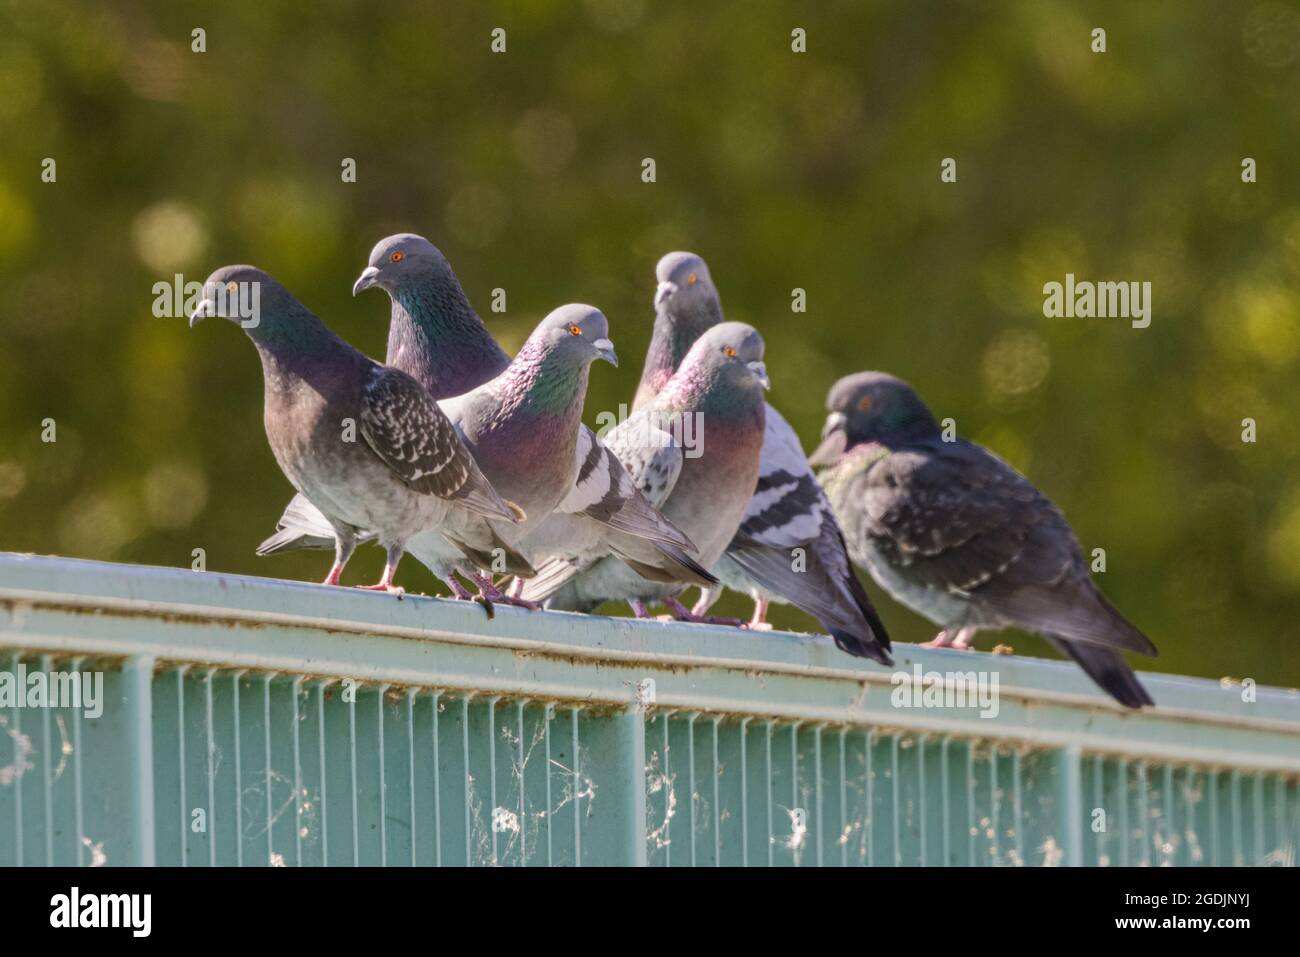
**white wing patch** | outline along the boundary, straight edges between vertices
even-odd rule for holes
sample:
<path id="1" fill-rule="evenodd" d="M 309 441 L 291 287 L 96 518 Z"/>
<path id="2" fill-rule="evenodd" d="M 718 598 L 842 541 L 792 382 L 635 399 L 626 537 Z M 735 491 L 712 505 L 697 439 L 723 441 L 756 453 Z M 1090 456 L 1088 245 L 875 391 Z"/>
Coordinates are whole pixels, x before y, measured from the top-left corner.
<path id="1" fill-rule="evenodd" d="M 739 536 L 775 548 L 790 548 L 814 542 L 819 538 L 829 505 L 816 480 L 795 432 L 785 419 L 769 405 L 766 410 L 765 431 L 760 460 L 760 475 L 756 490 L 747 507 Z"/>
<path id="2" fill-rule="evenodd" d="M 580 513 L 597 504 L 608 495 L 612 484 L 607 464 L 603 461 L 606 450 L 599 444 L 594 432 L 583 426 L 579 434 L 575 453 L 576 465 L 574 486 L 557 507 L 556 511 L 571 514 Z"/>

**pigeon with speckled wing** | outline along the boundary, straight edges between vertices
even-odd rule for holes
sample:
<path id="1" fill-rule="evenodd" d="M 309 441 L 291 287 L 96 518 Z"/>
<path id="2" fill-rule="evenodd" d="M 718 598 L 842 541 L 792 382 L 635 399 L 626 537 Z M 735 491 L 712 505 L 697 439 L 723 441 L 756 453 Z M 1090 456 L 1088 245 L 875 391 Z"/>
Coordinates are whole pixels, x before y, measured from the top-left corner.
<path id="1" fill-rule="evenodd" d="M 259 352 L 265 379 L 265 429 L 271 448 L 284 474 L 329 525 L 337 559 L 325 583 L 336 584 L 360 534 L 370 532 L 386 550 L 387 560 L 378 589 L 390 590 L 396 567 L 410 540 L 443 534 L 449 517 L 463 511 L 514 523 L 524 516 L 495 492 L 458 438 L 455 428 L 418 383 L 405 373 L 374 362 L 339 338 L 271 276 L 251 266 L 227 266 L 214 272 L 204 284 L 204 297 L 191 318 L 191 326 L 208 316 L 223 316 L 241 324 Z M 259 308 L 252 320 L 242 321 L 231 304 L 247 289 L 256 289 Z M 445 550 L 455 553 L 458 543 L 447 541 Z"/>
<path id="2" fill-rule="evenodd" d="M 466 393 L 505 371 L 510 361 L 473 309 L 447 258 L 427 240 L 413 234 L 399 234 L 382 239 L 372 250 L 368 264 L 354 284 L 353 294 L 378 286 L 391 294 L 391 309 L 386 364 L 409 374 L 437 400 Z M 258 556 L 296 548 L 331 548 L 334 544 L 319 513 L 299 496 L 292 500 L 277 524 L 277 531 L 257 547 Z M 441 557 L 436 548 L 431 555 L 440 577 L 445 578 Z M 421 549 L 412 549 L 412 554 L 421 557 Z"/>
<path id="3" fill-rule="evenodd" d="M 751 627 L 766 627 L 765 616 L 769 601 L 788 602 L 817 618 L 844 652 L 892 665 L 888 633 L 851 567 L 840 530 L 831 509 L 808 464 L 796 433 L 781 415 L 768 404 L 759 480 L 735 539 L 712 570 L 725 586 L 750 594 L 756 602 Z M 657 264 L 656 320 L 634 408 L 641 408 L 658 394 L 698 337 L 724 319 L 719 297 L 704 259 L 691 252 L 667 253 Z M 704 615 L 721 593 L 720 587 L 705 590 L 693 610 Z"/>
<path id="4" fill-rule="evenodd" d="M 823 441 L 812 457 L 845 532 L 851 556 L 893 597 L 943 628 L 933 646 L 967 648 L 978 630 L 1017 627 L 1043 635 L 1120 703 L 1135 708 L 1154 703 L 1120 654 L 1121 650 L 1156 655 L 1155 646 L 1111 605 L 1092 581 L 1078 541 L 1060 510 L 1013 468 L 982 447 L 960 439 L 945 441 L 931 412 L 907 383 L 885 373 L 867 372 L 843 378 L 831 389 Z"/>

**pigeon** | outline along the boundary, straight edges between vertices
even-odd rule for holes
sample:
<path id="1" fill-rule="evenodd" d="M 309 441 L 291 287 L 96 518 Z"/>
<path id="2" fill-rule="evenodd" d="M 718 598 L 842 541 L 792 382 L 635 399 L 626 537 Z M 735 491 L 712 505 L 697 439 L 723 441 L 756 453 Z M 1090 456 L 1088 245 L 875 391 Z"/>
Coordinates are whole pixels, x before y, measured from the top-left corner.
<path id="1" fill-rule="evenodd" d="M 386 364 L 406 372 L 422 384 L 435 399 L 445 399 L 469 392 L 505 371 L 511 360 L 473 309 L 451 265 L 439 249 L 422 237 L 408 232 L 381 239 L 372 249 L 367 265 L 353 285 L 353 296 L 369 288 L 382 288 L 392 299 Z"/>
<path id="2" fill-rule="evenodd" d="M 415 378 L 435 400 L 466 393 L 504 371 L 511 361 L 473 310 L 447 258 L 427 240 L 413 234 L 399 234 L 380 241 L 371 252 L 370 263 L 353 285 L 353 295 L 377 285 L 389 291 L 392 303 L 386 364 Z M 260 544 L 255 552 L 260 556 L 297 548 L 332 548 L 334 544 L 329 524 L 302 496 L 296 496 L 284 511 L 273 534 Z M 459 587 L 452 589 L 461 598 Z"/>
<path id="3" fill-rule="evenodd" d="M 750 594 L 756 602 L 749 628 L 766 628 L 765 616 L 770 601 L 788 602 L 819 619 L 842 651 L 892 666 L 888 633 L 852 568 L 840 528 L 807 460 L 795 430 L 768 404 L 760 476 L 742 524 L 722 559 L 711 569 L 727 587 Z M 690 348 L 705 331 L 724 321 L 719 296 L 705 261 L 693 252 L 672 252 L 658 262 L 654 330 L 633 407 L 638 410 L 652 401 L 667 383 Z M 693 610 L 702 615 L 721 594 L 720 586 L 703 591 Z"/>
<path id="4" fill-rule="evenodd" d="M 608 321 L 600 310 L 584 304 L 569 304 L 555 309 L 542 320 L 503 372 L 476 388 L 440 403 L 470 450 L 497 490 L 521 505 L 529 515 L 529 525 L 550 512 L 571 492 L 580 464 L 576 459 L 581 417 L 591 363 L 599 359 L 617 366 L 617 356 L 609 336 Z"/>
<path id="5" fill-rule="evenodd" d="M 218 315 L 239 323 L 257 348 L 263 366 L 265 389 L 264 422 L 268 441 L 284 475 L 328 523 L 337 557 L 324 584 L 336 585 L 362 531 L 373 534 L 386 553 L 386 564 L 376 590 L 394 591 L 393 578 L 408 542 L 420 536 L 442 538 L 444 554 L 458 556 L 458 543 L 442 537 L 440 530 L 460 511 L 515 524 L 526 516 L 516 506 L 503 500 L 480 471 L 449 420 L 421 386 L 406 373 L 376 363 L 342 340 L 269 274 L 249 265 L 218 268 L 204 283 L 204 296 L 189 320 L 192 327 L 204 318 Z"/>
<path id="6" fill-rule="evenodd" d="M 607 477 L 580 476 L 587 463 L 596 464 L 608 453 L 580 423 L 590 366 L 597 358 L 618 365 L 605 315 L 591 305 L 571 304 L 554 309 L 538 326 L 505 371 L 476 389 L 440 403 L 493 486 L 525 510 L 530 519 L 514 528 L 499 528 L 499 534 L 525 556 L 539 553 L 549 557 L 573 551 L 567 532 L 572 525 L 601 524 L 587 514 L 592 484 L 618 513 L 642 509 L 647 532 L 662 542 L 640 542 L 642 549 L 660 548 L 665 554 L 658 564 L 679 563 L 693 579 L 708 584 L 715 579 L 679 549 L 692 547 L 689 539 L 652 509 L 611 455 L 617 473 L 612 483 Z M 537 603 L 518 595 L 505 595 L 488 579 L 474 578 L 488 599 L 538 608 Z M 626 534 L 606 528 L 617 542 Z M 558 510 L 555 523 L 540 521 Z"/>
<path id="7" fill-rule="evenodd" d="M 983 447 L 956 437 L 947 442 L 931 412 L 908 383 L 882 372 L 863 372 L 840 379 L 829 392 L 823 441 L 812 457 L 813 465 L 826 466 L 820 477 L 847 536 L 850 554 L 890 595 L 943 628 L 931 646 L 969 648 L 977 630 L 1016 627 L 1042 635 L 1058 650 L 1074 660 L 1102 688 L 1126 707 L 1137 708 L 1154 703 L 1119 652 L 1158 653 L 1149 639 L 1118 612 L 1092 582 L 1081 547 L 1062 512 L 1017 471 Z"/>
<path id="8" fill-rule="evenodd" d="M 507 374 L 512 362 L 471 306 L 446 257 L 429 240 L 409 232 L 384 238 L 373 247 L 366 267 L 353 285 L 353 294 L 378 287 L 390 294 L 391 308 L 387 363 L 415 378 L 437 400 L 457 398 Z M 578 423 L 572 487 L 550 519 L 542 518 L 548 510 L 528 511 L 531 551 L 549 557 L 582 558 L 607 540 L 609 527 L 623 534 L 615 539 L 660 574 L 686 574 L 705 586 L 716 581 L 690 557 L 692 542 L 646 502 L 618 461 L 590 429 Z M 278 531 L 258 547 L 259 556 L 299 547 L 332 547 L 328 524 L 310 504 L 298 497 L 289 504 L 278 523 Z M 507 548 L 508 564 L 481 567 L 531 577 L 534 569 L 517 553 Z M 503 447 L 494 452 L 501 458 L 485 465 L 487 472 L 525 462 Z M 418 560 L 433 567 L 443 556 L 425 554 L 420 540 L 408 549 Z M 484 576 L 471 573 L 482 593 L 500 594 L 493 586 L 483 587 Z M 469 597 L 453 580 L 447 582 L 457 597 Z M 645 546 L 633 540 L 640 538 L 652 543 Z M 574 411 L 580 413 L 581 393 Z"/>
<path id="9" fill-rule="evenodd" d="M 758 476 L 765 408 L 762 393 L 769 385 L 763 361 L 763 340 L 756 330 L 742 323 L 730 322 L 714 326 L 696 341 L 676 372 L 654 399 L 607 433 L 605 440 L 652 504 L 693 539 L 699 563 L 706 568 L 715 564 L 737 531 Z M 712 621 L 682 605 L 676 597 L 692 583 L 678 579 L 654 577 L 616 552 L 614 557 L 599 557 L 593 562 L 555 562 L 539 567 L 537 577 L 525 583 L 524 593 L 550 597 L 547 607 L 592 611 L 608 600 L 627 600 L 637 617 L 649 617 L 649 602 L 663 603 L 680 621 Z"/>

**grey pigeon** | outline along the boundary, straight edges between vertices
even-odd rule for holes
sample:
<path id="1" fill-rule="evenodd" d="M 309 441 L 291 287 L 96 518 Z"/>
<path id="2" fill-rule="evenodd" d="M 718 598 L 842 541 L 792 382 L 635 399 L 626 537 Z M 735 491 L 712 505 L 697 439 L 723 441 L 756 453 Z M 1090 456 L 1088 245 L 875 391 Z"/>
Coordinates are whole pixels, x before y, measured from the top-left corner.
<path id="1" fill-rule="evenodd" d="M 466 393 L 504 371 L 511 361 L 473 310 L 450 264 L 437 248 L 415 234 L 399 234 L 380 241 L 371 252 L 370 263 L 353 285 L 353 295 L 378 285 L 390 293 L 392 303 L 386 364 L 413 376 L 435 400 Z M 329 525 L 317 511 L 299 496 L 290 502 L 278 523 L 278 531 L 258 546 L 258 556 L 296 548 L 333 548 Z M 449 582 L 459 598 L 464 590 Z M 438 565 L 442 556 L 432 556 Z"/>
<path id="2" fill-rule="evenodd" d="M 569 537 L 573 523 L 600 525 L 586 513 L 590 505 L 586 499 L 593 476 L 582 476 L 583 467 L 604 458 L 603 447 L 581 424 L 581 417 L 591 363 L 598 358 L 618 365 L 605 316 L 595 307 L 574 303 L 553 310 L 536 328 L 507 369 L 475 390 L 440 403 L 494 487 L 524 508 L 530 519 L 513 528 L 499 527 L 499 535 L 526 556 L 550 557 L 573 550 Z M 599 494 L 613 514 L 642 507 L 647 528 L 665 543 L 640 542 L 645 548 L 665 550 L 665 563 L 672 554 L 697 580 L 712 581 L 705 570 L 678 550 L 690 541 L 649 506 L 611 455 L 617 475 L 598 480 Z M 503 595 L 489 579 L 474 578 L 488 599 L 536 607 L 536 603 L 519 595 Z M 622 533 L 605 529 L 621 540 Z"/>
<path id="3" fill-rule="evenodd" d="M 465 394 L 503 372 L 511 361 L 473 309 L 449 261 L 432 243 L 417 234 L 403 233 L 383 238 L 373 247 L 367 265 L 353 285 L 353 295 L 370 288 L 382 288 L 391 298 L 391 307 L 386 364 L 406 372 L 423 385 L 436 400 Z"/>
<path id="4" fill-rule="evenodd" d="M 416 234 L 404 233 L 385 238 L 373 247 L 368 264 L 353 286 L 354 295 L 373 287 L 385 290 L 392 299 L 387 363 L 410 374 L 436 399 L 452 399 L 507 375 L 512 363 L 472 308 L 447 259 L 432 243 Z M 544 556 L 578 558 L 607 541 L 610 528 L 622 534 L 613 537 L 659 574 L 689 574 L 702 584 L 715 581 L 689 557 L 692 542 L 648 504 L 617 460 L 592 431 L 579 423 L 572 488 L 548 520 L 540 509 L 528 526 L 531 551 Z M 281 516 L 278 531 L 259 546 L 258 555 L 290 548 L 331 546 L 328 526 L 309 504 L 296 497 Z M 527 457 L 515 456 L 502 444 L 497 446 L 499 459 L 484 466 L 491 473 L 499 466 L 501 481 L 512 484 L 504 472 L 516 465 L 529 469 Z M 424 539 L 409 548 L 413 556 L 432 567 L 441 557 L 418 547 Z M 517 555 L 508 552 L 512 560 L 504 571 L 521 573 Z M 453 580 L 447 583 L 460 598 L 466 595 Z M 529 576 L 533 569 L 523 562 L 522 573 Z"/>
<path id="5" fill-rule="evenodd" d="M 598 359 L 618 365 L 606 318 L 596 307 L 571 303 L 554 310 L 542 320 L 504 371 L 476 388 L 440 403 L 470 450 L 498 491 L 520 504 L 529 515 L 529 525 L 550 512 L 572 491 L 579 465 L 576 459 L 581 416 L 592 362 Z M 523 533 L 526 525 L 513 530 Z"/>
<path id="6" fill-rule="evenodd" d="M 758 478 L 765 405 L 761 392 L 768 386 L 761 337 L 751 326 L 735 322 L 719 324 L 701 336 L 657 396 L 606 435 L 606 440 L 650 501 L 695 542 L 699 564 L 709 568 L 717 561 L 736 532 Z M 627 600 L 638 617 L 648 616 L 648 602 L 664 603 L 680 620 L 709 620 L 684 607 L 676 598 L 691 583 L 680 579 L 656 580 L 621 556 L 600 558 L 591 564 L 561 562 L 538 568 L 538 576 L 525 584 L 524 595 L 552 596 L 547 606 L 589 611 L 610 600 Z"/>
<path id="7" fill-rule="evenodd" d="M 742 524 L 722 559 L 711 568 L 725 586 L 750 594 L 756 602 L 751 627 L 764 627 L 769 601 L 788 602 L 819 619 L 842 651 L 891 665 L 889 636 L 850 564 L 841 530 L 807 460 L 795 430 L 768 404 L 760 475 Z M 719 296 L 705 261 L 694 253 L 676 252 L 665 255 L 657 264 L 656 322 L 633 409 L 644 407 L 660 392 L 698 337 L 724 319 Z M 702 615 L 722 591 L 717 587 L 704 591 L 694 610 Z"/>
<path id="8" fill-rule="evenodd" d="M 1043 635 L 1119 702 L 1133 709 L 1154 703 L 1119 651 L 1156 655 L 1155 646 L 1117 611 L 1092 582 L 1079 543 L 1061 511 L 1011 466 L 980 446 L 960 439 L 946 442 L 932 413 L 908 384 L 883 372 L 864 372 L 840 379 L 830 390 L 823 442 L 812 457 L 813 464 L 826 467 L 820 477 L 846 533 L 852 558 L 898 601 L 942 626 L 932 646 L 968 648 L 977 630 L 1016 627 Z"/>
<path id="9" fill-rule="evenodd" d="M 264 425 L 274 456 L 288 480 L 328 522 L 337 556 L 325 584 L 337 584 L 361 532 L 372 533 L 386 552 L 386 565 L 376 589 L 393 590 L 393 575 L 409 541 L 420 536 L 439 537 L 449 518 L 461 510 L 512 523 L 524 517 L 521 512 L 497 495 L 459 439 L 453 425 L 419 384 L 405 373 L 378 364 L 344 342 L 272 277 L 255 267 L 239 265 L 219 268 L 206 279 L 203 299 L 190 319 L 191 327 L 207 316 L 223 316 L 241 324 L 257 349 L 263 367 L 265 388 Z M 449 556 L 457 555 L 458 543 L 443 540 L 442 550 Z M 241 320 L 240 304 L 256 303 L 249 319 Z"/>

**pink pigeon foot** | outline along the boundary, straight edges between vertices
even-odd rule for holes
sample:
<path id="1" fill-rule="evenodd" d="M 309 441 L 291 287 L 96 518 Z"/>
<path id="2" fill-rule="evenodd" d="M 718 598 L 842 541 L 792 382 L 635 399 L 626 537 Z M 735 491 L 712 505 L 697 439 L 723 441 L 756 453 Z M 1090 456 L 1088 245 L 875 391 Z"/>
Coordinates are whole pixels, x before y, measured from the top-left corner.
<path id="1" fill-rule="evenodd" d="M 747 624 L 743 626 L 749 630 L 760 631 L 772 631 L 774 627 L 765 620 L 769 604 L 769 600 L 765 598 L 757 598 L 755 601 L 755 606 L 752 618 Z"/>
<path id="2" fill-rule="evenodd" d="M 355 587 L 361 590 L 368 590 L 398 595 L 399 597 L 405 594 L 405 589 L 401 586 L 397 586 L 390 584 L 381 583 L 370 585 L 359 585 Z"/>
<path id="3" fill-rule="evenodd" d="M 355 586 L 361 589 L 396 594 L 400 597 L 406 593 L 403 587 L 393 585 L 393 580 L 397 566 L 392 562 L 386 563 L 380 581 L 373 585 L 367 585 Z"/>
<path id="4" fill-rule="evenodd" d="M 952 647 L 956 649 L 967 650 L 973 650 L 976 628 L 962 628 L 953 641 Z"/>
<path id="5" fill-rule="evenodd" d="M 939 632 L 934 639 L 929 642 L 922 643 L 922 647 L 941 648 L 952 648 L 960 650 L 970 650 L 973 645 L 973 641 L 976 629 L 967 627 L 960 629 L 946 629 Z"/>

